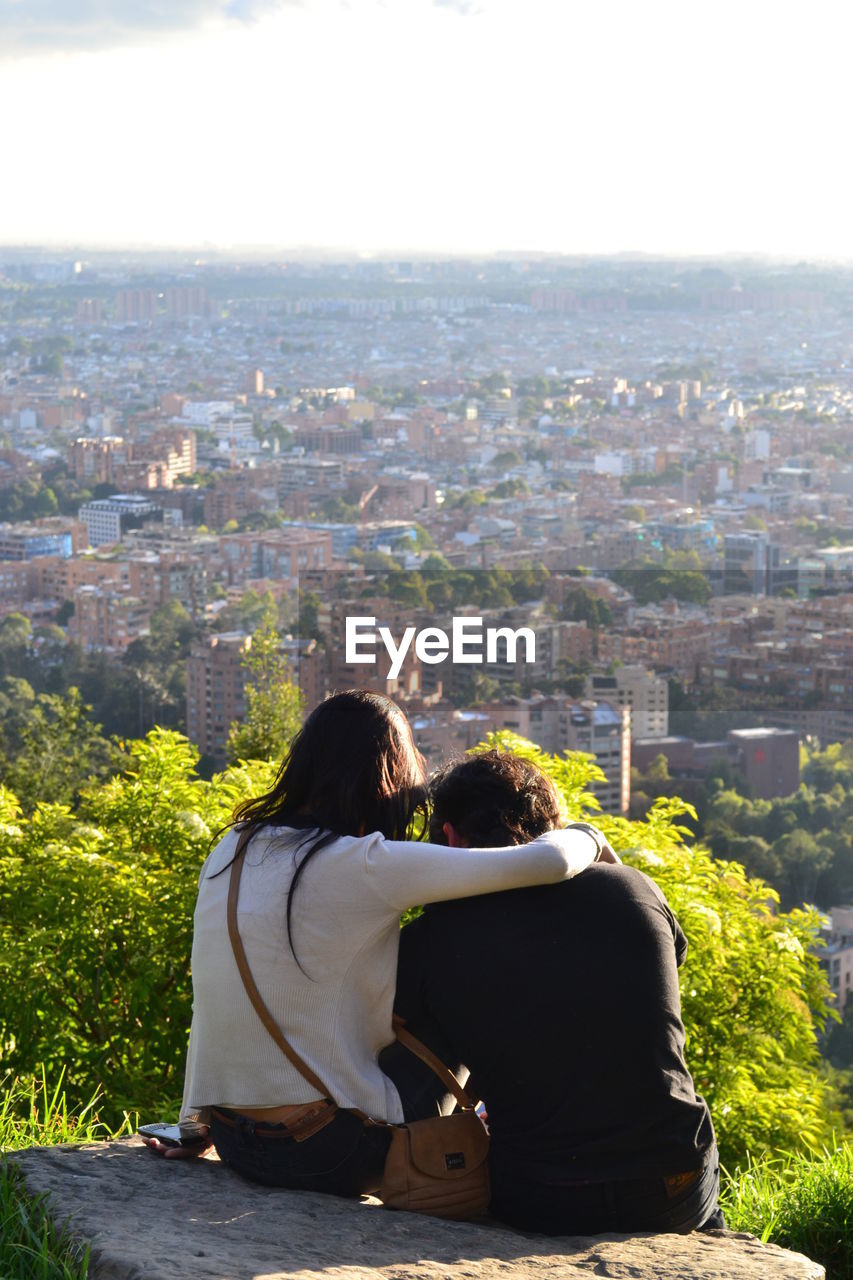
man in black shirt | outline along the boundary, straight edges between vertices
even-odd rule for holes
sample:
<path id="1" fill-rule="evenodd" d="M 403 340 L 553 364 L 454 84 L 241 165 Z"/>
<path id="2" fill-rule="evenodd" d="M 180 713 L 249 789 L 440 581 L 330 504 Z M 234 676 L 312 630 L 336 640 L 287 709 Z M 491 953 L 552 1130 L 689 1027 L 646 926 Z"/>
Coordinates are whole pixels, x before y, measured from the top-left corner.
<path id="1" fill-rule="evenodd" d="M 718 1164 L 711 1117 L 685 1066 L 677 970 L 686 952 L 686 939 L 658 887 L 630 866 L 595 864 L 569 882 L 433 904 L 401 934 L 397 1010 L 414 1032 L 452 1061 L 465 1062 L 488 1111 L 494 1215 L 518 1227 L 558 1234 L 645 1230 L 680 1231 L 724 1224 L 717 1208 Z M 458 846 L 514 844 L 559 825 L 559 805 L 551 781 L 527 760 L 497 751 L 475 755 L 445 769 L 433 785 L 430 839 Z"/>

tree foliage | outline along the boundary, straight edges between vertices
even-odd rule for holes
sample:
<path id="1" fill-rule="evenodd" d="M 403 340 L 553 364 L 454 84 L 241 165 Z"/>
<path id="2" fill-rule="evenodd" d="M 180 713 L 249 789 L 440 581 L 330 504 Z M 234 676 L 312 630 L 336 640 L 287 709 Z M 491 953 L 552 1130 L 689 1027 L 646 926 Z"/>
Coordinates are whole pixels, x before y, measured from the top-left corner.
<path id="1" fill-rule="evenodd" d="M 473 605 L 482 608 L 510 608 L 519 603 L 529 603 L 541 600 L 550 573 L 542 565 L 536 565 L 510 570 L 501 568 L 485 569 L 461 569 L 445 568 L 437 557 L 429 556 L 418 571 L 402 571 L 395 563 L 389 566 L 368 566 L 365 557 L 365 566 L 378 574 L 374 592 L 387 594 L 391 599 L 409 606 L 451 611 L 458 606 Z M 389 572 L 380 572 L 387 567 Z"/>
<path id="2" fill-rule="evenodd" d="M 604 599 L 583 588 L 575 588 L 566 592 L 559 613 L 560 619 L 575 621 L 584 621 L 592 628 L 607 627 L 612 624 L 612 611 Z"/>
<path id="3" fill-rule="evenodd" d="M 671 598 L 687 603 L 706 604 L 711 595 L 711 587 L 706 574 L 697 569 L 659 566 L 649 561 L 637 565 L 614 570 L 611 575 L 616 582 L 631 592 L 638 604 L 656 603 Z"/>
<path id="4" fill-rule="evenodd" d="M 195 750 L 179 734 L 158 729 L 128 746 L 131 759 L 121 774 L 79 793 L 76 809 L 55 801 L 50 788 L 28 816 L 8 789 L 0 788 L 0 1039 L 6 1069 L 26 1075 L 44 1063 L 52 1079 L 65 1067 L 70 1098 L 89 1099 L 95 1084 L 104 1087 L 108 1121 L 132 1105 L 155 1115 L 173 1108 L 180 1094 L 191 1009 L 190 957 L 193 907 L 199 870 L 217 830 L 228 821 L 236 802 L 269 789 L 275 766 L 265 761 L 241 762 L 206 782 L 197 776 Z M 601 815 L 590 787 L 600 776 L 590 756 L 548 756 L 526 741 L 502 732 L 487 743 L 521 751 L 545 768 L 558 786 L 567 819 L 587 815 L 598 821 L 625 860 L 651 876 L 664 891 L 689 939 L 689 954 L 680 974 L 689 1068 L 711 1108 L 724 1160 L 733 1168 L 748 1152 L 812 1147 L 827 1139 L 833 1118 L 831 1089 L 819 1072 L 816 1035 L 825 1018 L 829 990 L 813 949 L 818 920 L 811 911 L 780 912 L 774 892 L 734 862 L 714 859 L 705 849 L 687 844 L 680 800 L 657 801 L 643 822 Z"/>
<path id="5" fill-rule="evenodd" d="M 0 696 L 0 708 L 5 703 L 8 709 L 3 735 L 6 751 L 0 749 L 0 782 L 13 791 L 23 808 L 30 813 L 45 796 L 57 803 L 72 804 L 79 790 L 87 780 L 106 778 L 120 766 L 122 755 L 119 745 L 104 736 L 99 726 L 90 720 L 87 713 L 92 709 L 83 702 L 78 690 L 72 687 L 65 697 L 51 694 L 34 695 L 26 681 L 4 681 L 6 689 Z M 14 738 L 14 753 L 9 744 Z"/>
<path id="6" fill-rule="evenodd" d="M 10 614 L 0 622 L 0 709 L 4 709 L 3 694 L 14 703 L 16 695 L 8 691 L 16 682 L 25 681 L 33 693 L 72 698 L 76 689 L 108 735 L 138 736 L 155 724 L 177 729 L 184 727 L 186 660 L 192 640 L 203 632 L 201 621 L 192 619 L 181 604 L 174 600 L 153 613 L 149 635 L 133 641 L 121 657 L 112 657 L 101 651 L 84 652 L 78 644 L 68 643 L 62 630 L 54 625 L 35 627 L 22 614 Z M 6 713 L 0 719 L 0 750 L 7 761 L 15 759 L 21 747 L 20 733 L 10 731 L 10 721 Z"/>
<path id="7" fill-rule="evenodd" d="M 268 766 L 240 766 L 205 784 L 194 775 L 196 752 L 183 737 L 158 729 L 132 745 L 130 767 L 103 786 L 83 791 L 77 812 L 48 798 L 51 789 L 28 819 L 9 790 L 0 788 L 0 949 L 5 977 L 0 987 L 0 1040 L 5 1070 L 27 1074 L 43 1062 L 52 1080 L 65 1069 L 70 1098 L 87 1099 L 95 1085 L 103 1086 L 111 1119 L 128 1106 L 156 1108 L 179 1097 L 191 1006 L 189 971 L 193 903 L 198 873 L 213 833 L 228 819 L 234 803 L 271 782 Z"/>
<path id="8" fill-rule="evenodd" d="M 227 749 L 229 760 L 259 759 L 281 761 L 292 738 L 301 726 L 304 699 L 297 685 L 292 682 L 288 661 L 282 652 L 280 636 L 273 626 L 267 625 L 254 633 L 251 645 L 243 656 L 243 663 L 247 671 L 245 690 L 246 714 L 244 722 L 233 722 L 228 736 Z"/>
<path id="9" fill-rule="evenodd" d="M 733 785 L 710 785 L 704 808 L 701 833 L 714 853 L 736 855 L 750 873 L 762 876 L 779 892 L 783 905 L 795 906 L 810 901 L 826 909 L 849 899 L 853 890 L 853 744 L 832 744 L 824 750 L 804 748 L 801 785 L 791 795 L 769 799 L 752 799 Z"/>

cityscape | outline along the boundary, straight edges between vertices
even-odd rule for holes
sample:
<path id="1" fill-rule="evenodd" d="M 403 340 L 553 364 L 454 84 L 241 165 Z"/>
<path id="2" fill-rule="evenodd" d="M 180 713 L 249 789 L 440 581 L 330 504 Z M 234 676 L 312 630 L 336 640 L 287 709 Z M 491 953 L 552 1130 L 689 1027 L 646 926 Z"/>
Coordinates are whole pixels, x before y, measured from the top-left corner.
<path id="1" fill-rule="evenodd" d="M 386 692 L 406 710 L 422 755 L 433 768 L 497 730 L 509 730 L 551 752 L 586 751 L 603 772 L 593 788 L 604 813 L 643 813 L 648 771 L 661 762 L 681 797 L 694 801 L 716 772 L 762 801 L 793 795 L 801 782 L 801 743 L 821 748 L 853 738 L 853 330 L 853 274 L 756 263 L 496 259 L 201 262 L 102 254 L 85 261 L 9 250 L 4 263 L 0 486 L 1 627 L 24 651 L 38 692 L 75 682 L 107 732 L 131 736 L 161 724 L 187 733 L 207 774 L 226 765 L 229 728 L 243 719 L 253 631 L 273 623 L 306 714 L 332 690 L 355 686 Z M 349 618 L 395 633 L 451 624 L 451 615 L 496 633 L 478 664 L 422 654 L 420 643 L 353 662 L 345 638 Z M 153 641 L 166 628 L 174 639 L 167 676 Z M 843 992 L 853 970 L 847 935 L 836 979 Z"/>
<path id="2" fill-rule="evenodd" d="M 270 597 L 279 613 L 308 710 L 332 688 L 366 683 L 401 700 L 418 726 L 419 746 L 431 758 L 470 743 L 471 725 L 538 731 L 548 750 L 580 745 L 558 707 L 609 707 L 640 762 L 657 741 L 688 776 L 714 754 L 670 730 L 669 681 L 678 682 L 681 724 L 716 691 L 736 690 L 736 731 L 765 727 L 830 743 L 853 737 L 853 694 L 848 659 L 853 638 L 853 370 L 849 321 L 853 277 L 758 266 L 484 261 L 184 265 L 182 270 L 108 258 L 90 263 L 29 259 L 19 251 L 4 264 L 0 564 L 3 614 L 26 617 L 37 647 L 41 632 L 118 663 L 166 605 L 185 611 L 198 634 L 187 657 L 188 695 L 173 722 L 221 766 L 229 723 L 242 715 L 241 667 L 230 655 L 249 642 L 250 627 L 233 626 L 247 598 Z M 348 613 L 374 613 L 391 626 L 431 621 L 440 596 L 416 578 L 467 575 L 469 584 L 493 569 L 507 573 L 506 605 L 456 594 L 446 600 L 494 625 L 535 625 L 536 657 L 500 655 L 476 674 L 450 661 L 428 667 L 411 652 L 394 680 L 385 661 L 357 671 L 346 659 L 342 625 Z M 759 794 L 783 794 L 796 786 L 796 766 L 769 765 L 765 747 Z M 630 798 L 628 745 L 606 766 L 623 812 Z M 301 636 L 293 602 L 311 598 L 315 636 Z"/>

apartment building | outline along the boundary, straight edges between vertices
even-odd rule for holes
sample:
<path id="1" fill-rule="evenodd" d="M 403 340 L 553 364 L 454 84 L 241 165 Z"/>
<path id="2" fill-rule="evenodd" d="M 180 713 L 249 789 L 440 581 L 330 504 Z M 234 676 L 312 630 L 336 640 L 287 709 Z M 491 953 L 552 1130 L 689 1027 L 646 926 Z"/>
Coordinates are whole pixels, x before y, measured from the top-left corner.
<path id="1" fill-rule="evenodd" d="M 490 702 L 478 708 L 491 718 L 495 729 L 507 729 L 534 742 L 549 753 L 580 752 L 592 755 L 606 777 L 590 786 L 605 813 L 627 813 L 630 800 L 631 722 L 629 707 L 614 706 L 611 702 L 590 700 L 576 701 L 570 698 L 534 696 L 530 698 L 511 698 L 502 703 Z"/>
<path id="2" fill-rule="evenodd" d="M 29 599 L 28 574 L 28 563 L 23 560 L 10 560 L 0 559 L 0 615 L 4 616 L 9 613 L 21 611 Z"/>
<path id="3" fill-rule="evenodd" d="M 630 710 L 632 737 L 646 739 L 667 737 L 669 730 L 669 688 L 668 681 L 641 666 L 621 666 L 612 674 L 593 674 L 587 677 L 587 695 L 594 700 L 606 700 L 618 707 L 626 707 Z"/>
<path id="4" fill-rule="evenodd" d="M 187 663 L 187 735 L 203 754 L 212 758 L 218 768 L 226 763 L 226 742 L 231 723 L 245 716 L 244 694 L 246 678 L 243 657 L 251 645 L 251 637 L 237 631 L 207 637 L 193 644 Z"/>
<path id="5" fill-rule="evenodd" d="M 210 308 L 205 288 L 201 286 L 187 285 L 180 286 L 166 286 L 164 298 L 167 318 L 171 320 L 182 319 L 195 316 L 205 316 L 209 314 Z"/>
<path id="6" fill-rule="evenodd" d="M 334 485 L 342 485 L 344 477 L 344 465 L 340 460 L 294 455 L 288 455 L 277 467 L 277 492 L 280 503 L 289 496 L 305 489 L 318 487 L 324 489 Z"/>
<path id="7" fill-rule="evenodd" d="M 602 664 L 618 660 L 628 665 L 647 665 L 659 671 L 671 671 L 687 681 L 693 681 L 701 664 L 710 657 L 714 629 L 704 615 L 691 618 L 678 615 L 668 616 L 662 611 L 644 611 L 636 610 L 634 624 L 622 630 L 599 630 L 597 659 Z"/>
<path id="8" fill-rule="evenodd" d="M 158 312 L 156 289 L 124 289 L 117 291 L 115 302 L 115 318 L 118 323 L 141 323 L 153 321 Z"/>
<path id="9" fill-rule="evenodd" d="M 44 556 L 55 556 L 65 559 L 72 555 L 74 548 L 74 541 L 71 530 L 67 525 L 50 527 L 34 523 L 0 524 L 0 561 L 27 561 Z"/>
<path id="10" fill-rule="evenodd" d="M 771 595 L 788 590 L 806 599 L 811 591 L 823 586 L 826 574 L 826 565 L 817 552 L 815 556 L 785 555 L 780 545 L 769 542 L 767 534 L 756 532 L 740 532 L 724 535 L 723 589 L 727 593 L 749 592 L 758 595 Z"/>
<path id="11" fill-rule="evenodd" d="M 289 526 L 278 530 L 223 535 L 219 540 L 219 550 L 229 586 L 240 585 L 253 579 L 268 578 L 284 582 L 292 591 L 297 588 L 300 574 L 327 569 L 332 565 L 332 535 L 328 530 Z"/>
<path id="12" fill-rule="evenodd" d="M 254 494 L 252 477 L 248 472 L 242 471 L 227 476 L 205 491 L 203 502 L 204 522 L 207 527 L 213 530 L 221 529 L 231 521 L 241 522 L 250 512 L 260 509 Z"/>
<path id="13" fill-rule="evenodd" d="M 191 429 L 176 427 L 161 427 L 150 433 L 145 439 L 134 443 L 133 460 L 145 460 L 161 462 L 165 465 L 169 479 L 169 487 L 179 476 L 194 474 L 196 467 L 196 435 Z"/>
<path id="14" fill-rule="evenodd" d="M 45 557 L 34 560 L 28 566 L 28 587 L 30 600 L 50 600 L 56 603 L 73 598 L 75 591 L 82 586 L 108 587 L 113 590 L 128 590 L 130 585 L 127 563 L 116 559 L 105 559 L 95 556 L 82 558 Z"/>
<path id="15" fill-rule="evenodd" d="M 363 447 L 363 438 L 359 428 L 329 425 L 327 426 L 300 426 L 296 434 L 297 443 L 308 452 L 340 455 L 360 453 Z"/>
<path id="16" fill-rule="evenodd" d="M 101 438 L 79 437 L 68 446 L 67 459 L 69 467 L 79 484 L 89 486 L 115 483 L 116 467 L 129 460 L 132 454 L 132 445 L 121 436 L 106 436 Z"/>
<path id="17" fill-rule="evenodd" d="M 327 685 L 328 656 L 325 650 L 319 646 L 315 639 L 303 639 L 287 636 L 282 640 L 281 651 L 287 656 L 292 678 L 299 688 L 304 700 L 304 713 L 306 717 L 326 695 Z"/>
<path id="18" fill-rule="evenodd" d="M 156 430 L 143 439 L 131 441 L 119 436 L 79 437 L 68 446 L 68 465 L 78 482 L 85 485 L 114 484 L 129 490 L 159 488 L 171 489 L 179 476 L 193 474 L 196 466 L 196 444 L 194 432 L 187 428 L 167 427 Z"/>
<path id="19" fill-rule="evenodd" d="M 73 596 L 74 613 L 69 626 L 69 634 L 87 651 L 101 650 L 113 654 L 122 653 L 135 640 L 149 632 L 152 609 L 144 601 L 126 591 L 116 591 L 92 585 L 78 587 Z"/>

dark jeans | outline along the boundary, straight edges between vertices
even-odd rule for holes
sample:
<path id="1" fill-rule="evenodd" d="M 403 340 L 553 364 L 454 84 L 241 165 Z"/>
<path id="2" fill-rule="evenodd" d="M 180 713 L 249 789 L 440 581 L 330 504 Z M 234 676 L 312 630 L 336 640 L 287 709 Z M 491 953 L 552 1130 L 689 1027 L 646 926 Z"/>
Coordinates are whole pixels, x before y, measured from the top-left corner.
<path id="1" fill-rule="evenodd" d="M 717 1203 L 719 1188 L 719 1162 L 715 1146 L 705 1156 L 701 1174 L 688 1184 L 682 1185 L 679 1179 L 650 1178 L 623 1180 L 602 1183 L 551 1185 L 529 1182 L 493 1168 L 491 1213 L 511 1226 L 548 1235 L 582 1235 L 609 1232 L 627 1233 L 645 1231 L 680 1233 L 726 1227 Z"/>
<path id="2" fill-rule="evenodd" d="M 223 1163 L 253 1182 L 292 1189 L 319 1191 L 349 1197 L 376 1192 L 381 1180 L 391 1135 L 389 1128 L 367 1126 L 351 1112 L 339 1109 L 331 1123 L 300 1143 L 286 1136 L 286 1126 L 251 1120 L 232 1110 L 217 1107 L 212 1116 L 210 1137 Z M 398 1042 L 383 1050 L 378 1061 L 399 1091 L 406 1121 L 451 1112 L 455 1102 L 432 1071 Z M 216 1116 L 216 1109 L 226 1116 L 226 1122 Z"/>
<path id="3" fill-rule="evenodd" d="M 286 1126 L 251 1120 L 231 1110 L 218 1108 L 212 1114 L 210 1135 L 222 1162 L 249 1180 L 263 1185 L 325 1192 L 348 1197 L 374 1192 L 380 1184 L 391 1134 L 389 1129 L 366 1126 L 360 1118 L 345 1110 L 338 1110 L 330 1123 L 302 1142 L 286 1136 Z M 218 1110 L 226 1117 L 225 1121 L 216 1114 Z"/>

